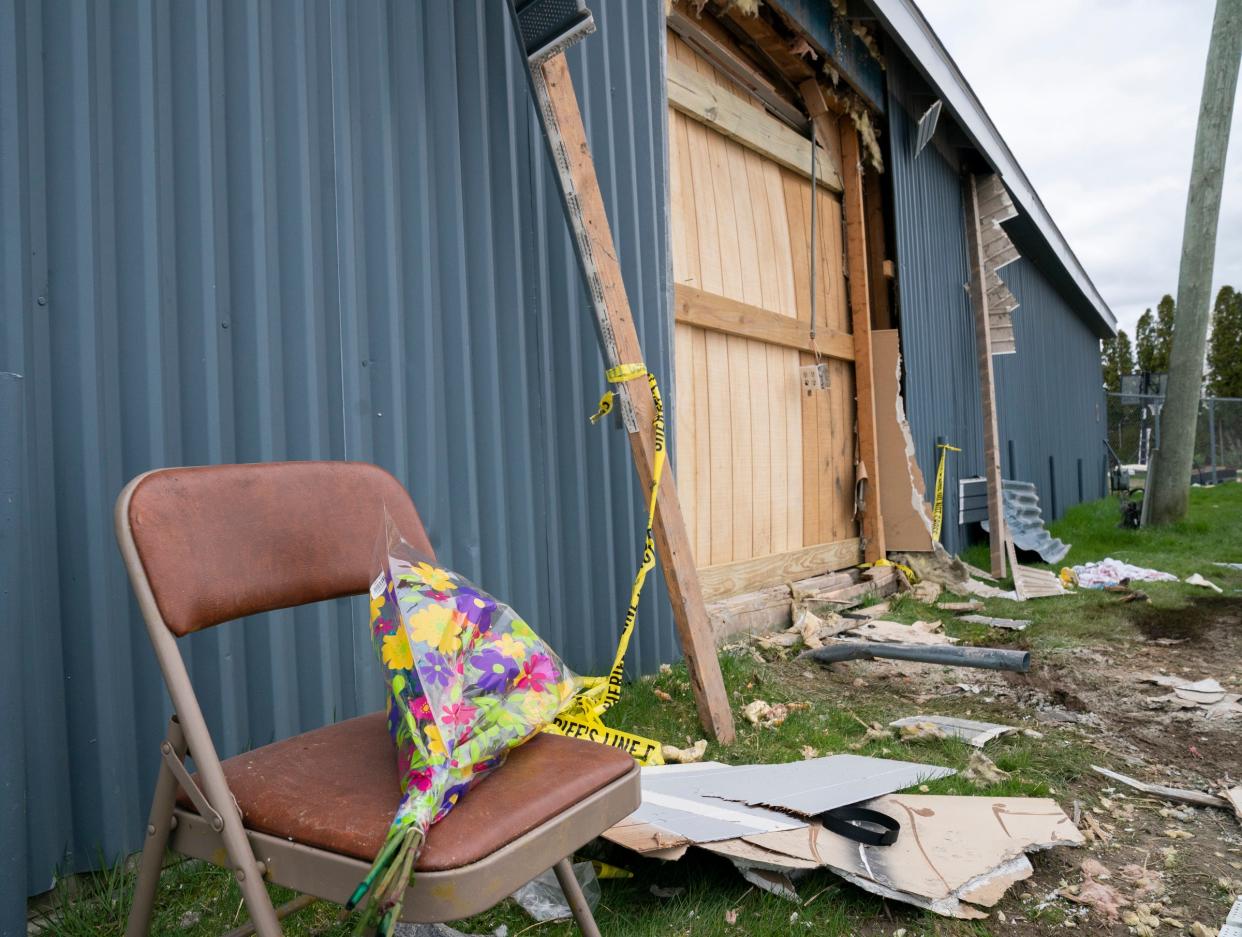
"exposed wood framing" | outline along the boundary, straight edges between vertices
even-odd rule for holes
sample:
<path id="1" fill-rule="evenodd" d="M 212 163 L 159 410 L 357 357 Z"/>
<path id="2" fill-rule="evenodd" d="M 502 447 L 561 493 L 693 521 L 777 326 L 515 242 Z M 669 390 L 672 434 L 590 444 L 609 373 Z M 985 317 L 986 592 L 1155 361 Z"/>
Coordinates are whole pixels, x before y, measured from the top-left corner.
<path id="1" fill-rule="evenodd" d="M 723 41 L 707 27 L 722 30 L 713 20 L 688 16 L 674 5 L 668 12 L 667 23 L 668 27 L 730 78 L 796 131 L 805 134 L 808 130 L 808 120 L 794 104 L 750 62 L 737 53 L 728 41 Z M 787 90 L 793 92 L 792 85 Z"/>
<path id="2" fill-rule="evenodd" d="M 821 327 L 813 346 L 806 326 L 797 319 L 683 284 L 676 284 L 674 288 L 675 321 L 706 329 L 809 352 L 819 351 L 822 356 L 853 362 L 855 356 L 854 339 L 851 334 Z"/>
<path id="3" fill-rule="evenodd" d="M 1006 533 L 1002 507 L 1002 479 L 1000 467 L 999 440 L 988 295 L 984 273 L 985 267 L 980 219 L 979 195 L 975 177 L 971 174 L 967 177 L 965 197 L 967 216 L 966 227 L 970 273 L 969 290 L 975 325 L 976 358 L 979 376 L 984 435 L 984 471 L 987 485 L 990 567 L 991 574 L 997 578 L 1004 577 L 1006 569 L 1005 543 Z"/>
<path id="4" fill-rule="evenodd" d="M 807 140 L 782 122 L 742 100 L 682 62 L 670 58 L 667 64 L 669 103 L 677 110 L 747 147 L 806 177 L 810 177 L 811 159 Z M 833 192 L 842 192 L 842 183 L 839 169 L 832 165 L 831 155 L 822 151 L 817 170 L 819 183 Z"/>
<path id="5" fill-rule="evenodd" d="M 886 256 L 883 213 L 883 196 L 879 173 L 867 172 L 864 178 L 864 191 L 866 211 L 866 229 L 868 248 L 868 268 L 870 275 L 870 292 L 872 325 L 874 329 L 886 330 L 895 328 L 890 301 L 890 286 L 891 274 L 886 271 L 886 265 L 892 266 Z"/>
<path id="6" fill-rule="evenodd" d="M 980 238 L 988 303 L 991 347 L 992 354 L 1011 354 L 1017 352 L 1011 313 L 1019 307 L 1019 302 L 999 276 L 999 269 L 1017 259 L 1020 255 L 1000 223 L 1017 216 L 1017 212 L 999 176 L 992 174 L 979 179 L 977 183 Z"/>
<path id="7" fill-rule="evenodd" d="M 706 567 L 699 571 L 703 594 L 709 601 L 745 592 L 776 583 L 787 582 L 830 571 L 843 569 L 856 565 L 860 560 L 860 541 L 856 538 L 844 540 L 738 562 Z"/>
<path id="8" fill-rule="evenodd" d="M 569 69 L 563 53 L 558 53 L 531 69 L 536 95 L 541 100 L 540 116 L 566 203 L 566 207 L 599 328 L 606 366 L 644 361 Z M 701 723 L 714 738 L 727 745 L 735 739 L 735 729 L 674 478 L 666 465 L 657 504 L 654 533 L 680 643 L 687 663 Z M 631 408 L 636 426 L 628 434 L 635 465 L 643 490 L 651 490 L 654 462 L 653 403 L 642 381 L 619 385 L 623 407 Z"/>
<path id="9" fill-rule="evenodd" d="M 856 128 L 848 116 L 837 118 L 830 113 L 822 90 L 817 81 L 808 79 L 800 87 L 812 119 L 825 136 L 835 132 L 840 134 L 842 158 L 842 203 L 845 221 L 848 292 L 853 335 L 857 433 L 859 457 L 867 477 L 862 520 L 864 558 L 870 563 L 884 558 L 886 553 L 879 480 L 878 447 L 874 398 L 870 303 L 861 146 Z"/>

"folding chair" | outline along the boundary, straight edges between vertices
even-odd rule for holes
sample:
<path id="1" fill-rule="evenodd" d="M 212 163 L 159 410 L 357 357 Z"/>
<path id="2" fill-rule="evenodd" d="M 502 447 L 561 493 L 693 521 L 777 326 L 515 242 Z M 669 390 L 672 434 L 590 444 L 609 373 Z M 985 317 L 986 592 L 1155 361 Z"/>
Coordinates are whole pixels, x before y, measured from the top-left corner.
<path id="1" fill-rule="evenodd" d="M 280 919 L 319 898 L 343 904 L 366 872 L 382 844 L 400 796 L 395 753 L 382 712 L 353 719 L 271 744 L 220 762 L 176 641 L 189 634 L 246 615 L 366 592 L 375 574 L 373 553 L 385 506 L 408 543 L 433 555 L 419 515 L 402 485 L 380 468 L 362 463 L 297 462 L 154 470 L 132 480 L 117 499 L 115 533 L 175 710 L 160 748 L 161 762 L 126 937 L 147 935 L 165 849 L 232 869 L 251 919 L 228 937 L 281 935 Z M 579 740 L 541 734 L 516 750 L 429 833 L 406 899 L 403 920 L 428 923 L 459 919 L 487 910 L 544 869 L 554 868 L 581 930 L 590 937 L 600 934 L 566 857 L 639 806 L 638 766 L 621 751 Z M 302 894 L 277 910 L 264 884 L 272 881 Z M 197 770 L 192 776 L 183 762 L 188 753 Z"/>

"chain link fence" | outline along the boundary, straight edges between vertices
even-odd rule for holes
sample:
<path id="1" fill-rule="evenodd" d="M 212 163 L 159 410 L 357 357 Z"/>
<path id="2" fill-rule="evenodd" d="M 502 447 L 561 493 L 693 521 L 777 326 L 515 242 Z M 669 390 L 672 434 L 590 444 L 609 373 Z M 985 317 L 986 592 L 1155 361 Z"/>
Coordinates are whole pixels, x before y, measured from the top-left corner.
<path id="1" fill-rule="evenodd" d="M 1193 481 L 1206 484 L 1234 478 L 1242 465 L 1242 398 L 1205 397 L 1200 400 L 1196 422 Z M 1130 467 L 1146 467 L 1152 450 L 1159 447 L 1159 417 L 1164 397 L 1159 395 L 1108 392 L 1107 396 L 1108 440 L 1123 465 Z"/>

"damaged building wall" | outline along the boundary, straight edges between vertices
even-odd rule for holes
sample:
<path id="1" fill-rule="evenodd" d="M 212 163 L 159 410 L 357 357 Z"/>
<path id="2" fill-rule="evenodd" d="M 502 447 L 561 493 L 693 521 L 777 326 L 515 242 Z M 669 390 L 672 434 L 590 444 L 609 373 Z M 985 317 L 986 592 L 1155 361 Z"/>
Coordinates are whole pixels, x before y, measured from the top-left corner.
<path id="1" fill-rule="evenodd" d="M 957 479 L 983 473 L 983 437 L 973 317 L 965 285 L 969 279 L 960 172 L 933 144 L 914 157 L 917 117 L 933 100 L 903 58 L 889 54 L 888 158 L 893 207 L 893 230 L 901 351 L 905 372 L 904 400 L 920 466 L 930 486 L 934 484 L 938 436 L 963 450 L 949 455 L 946 462 L 943 543 L 955 553 L 967 544 L 957 523 Z"/>
<path id="2" fill-rule="evenodd" d="M 892 51 L 888 56 L 889 183 L 892 187 L 901 352 L 905 366 L 905 402 L 919 463 L 930 487 L 936 474 L 938 436 L 963 450 L 946 457 L 943 544 L 956 553 L 968 544 L 968 531 L 958 525 L 958 479 L 984 474 L 983 436 L 973 321 L 966 284 L 969 277 L 966 256 L 965 217 L 956 148 L 944 144 L 946 119 L 932 144 L 914 156 L 917 118 L 935 98 L 905 59 Z M 1033 261 L 1023 256 L 999 272 L 1021 304 L 1012 314 L 1017 354 L 995 356 L 1002 475 L 1035 482 L 1047 522 L 1062 515 L 1071 505 L 1103 496 L 1103 396 L 1097 334 L 1068 303 Z"/>

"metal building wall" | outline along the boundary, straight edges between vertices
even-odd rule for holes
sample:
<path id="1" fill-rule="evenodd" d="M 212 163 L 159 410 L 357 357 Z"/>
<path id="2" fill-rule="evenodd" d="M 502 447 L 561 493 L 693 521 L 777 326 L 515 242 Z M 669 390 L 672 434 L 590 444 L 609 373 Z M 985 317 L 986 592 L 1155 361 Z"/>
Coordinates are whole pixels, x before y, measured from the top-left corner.
<path id="1" fill-rule="evenodd" d="M 934 98 L 895 49 L 888 57 L 888 163 L 893 196 L 893 217 L 902 350 L 905 367 L 905 401 L 921 469 L 931 485 L 938 459 L 937 436 L 963 450 L 947 455 L 942 539 L 949 551 L 958 552 L 967 545 L 967 530 L 957 525 L 959 478 L 984 474 L 983 438 L 973 319 L 968 292 L 964 206 L 960 170 L 934 142 L 913 157 L 917 116 Z M 1003 476 L 1036 483 L 1046 521 L 1061 516 L 1070 505 L 1104 496 L 1102 398 L 1098 335 L 1075 313 L 1034 263 L 1025 257 L 1001 269 L 1001 275 L 1022 304 L 1013 316 L 1018 354 L 994 357 Z"/>
<path id="2" fill-rule="evenodd" d="M 943 544 L 954 553 L 966 546 L 965 531 L 957 525 L 958 479 L 983 473 L 983 440 L 973 318 L 967 290 L 968 274 L 962 193 L 959 172 L 934 145 L 928 145 L 916 159 L 913 155 L 917 115 L 910 113 L 921 83 L 894 48 L 887 58 L 889 147 L 887 165 L 892 195 L 899 320 L 905 379 L 904 399 L 920 466 L 929 485 L 933 485 L 939 452 L 935 445 L 938 436 L 962 450 L 946 457 Z"/>
<path id="3" fill-rule="evenodd" d="M 1003 476 L 1034 482 L 1038 490 L 1045 521 L 1062 516 L 1073 504 L 1106 496 L 1104 397 L 1098 338 L 1059 295 L 1034 263 L 1024 257 L 1002 269 L 1002 276 L 1021 304 L 1013 316 L 1018 353 L 994 358 L 998 401 Z"/>
<path id="4" fill-rule="evenodd" d="M 503 5 L 492 1 L 430 3 L 324 0 L 306 3 L 0 0 L 0 507 L 4 590 L 0 642 L 0 933 L 17 933 L 26 894 L 48 889 L 55 869 L 80 870 L 137 846 L 168 706 L 112 537 L 111 503 L 128 477 L 155 466 L 292 458 L 368 459 L 388 467 L 411 489 L 441 558 L 514 604 L 582 672 L 605 667 L 640 546 L 641 503 L 622 432 L 585 423 L 602 385 L 601 364 L 576 265 Z M 670 377 L 662 3 L 594 0 L 600 31 L 569 54 L 648 363 Z M 208 719 L 224 755 L 379 706 L 381 685 L 364 629 L 365 607 L 345 602 L 220 627 L 183 642 Z M 677 654 L 668 606 L 659 583 L 642 608 L 633 661 L 644 672 Z"/>

